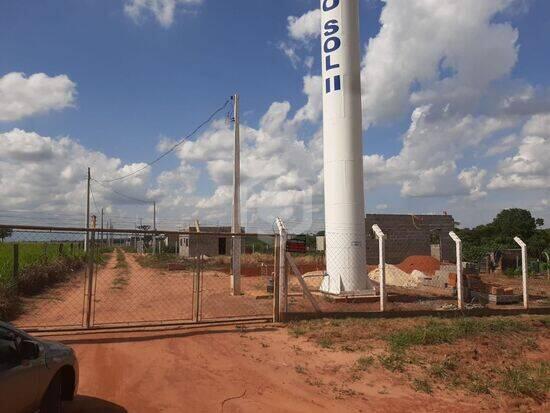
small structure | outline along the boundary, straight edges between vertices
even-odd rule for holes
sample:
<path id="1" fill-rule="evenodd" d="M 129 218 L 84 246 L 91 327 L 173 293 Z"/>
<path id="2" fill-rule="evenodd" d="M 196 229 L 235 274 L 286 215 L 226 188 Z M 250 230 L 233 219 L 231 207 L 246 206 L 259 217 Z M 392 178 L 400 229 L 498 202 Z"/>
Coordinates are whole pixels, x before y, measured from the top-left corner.
<path id="1" fill-rule="evenodd" d="M 367 214 L 365 223 L 367 234 L 366 246 L 367 254 L 367 262 L 372 264 L 378 262 L 378 241 L 372 229 L 372 225 L 378 225 L 387 237 L 386 248 L 386 264 L 398 264 L 404 261 L 408 256 L 431 256 L 440 261 L 455 262 L 455 246 L 448 233 L 455 229 L 455 221 L 451 215 L 404 215 L 382 214 Z"/>
<path id="2" fill-rule="evenodd" d="M 179 237 L 179 255 L 183 257 L 193 257 L 203 255 L 211 257 L 216 256 L 227 256 L 231 255 L 232 247 L 232 237 L 219 235 L 225 233 L 231 234 L 231 227 L 200 227 L 200 232 L 197 231 L 197 227 L 193 226 L 183 231 L 190 234 L 181 234 Z M 245 252 L 245 242 L 242 242 L 242 251 Z M 244 227 L 240 231 L 244 233 Z"/>

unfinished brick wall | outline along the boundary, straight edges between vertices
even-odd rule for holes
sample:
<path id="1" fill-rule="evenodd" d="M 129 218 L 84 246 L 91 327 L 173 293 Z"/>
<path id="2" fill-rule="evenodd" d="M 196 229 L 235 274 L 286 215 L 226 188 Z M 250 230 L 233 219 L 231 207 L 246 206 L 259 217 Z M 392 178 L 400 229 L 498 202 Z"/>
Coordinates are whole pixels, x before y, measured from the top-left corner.
<path id="1" fill-rule="evenodd" d="M 378 242 L 372 230 L 372 225 L 378 224 L 387 237 L 386 246 L 386 263 L 395 264 L 401 263 L 407 256 L 418 255 L 432 256 L 432 239 L 439 237 L 441 261 L 455 262 L 455 245 L 449 235 L 450 231 L 454 230 L 454 218 L 449 215 L 403 215 L 381 214 L 366 214 L 366 226 L 367 240 L 366 244 L 367 254 L 367 263 L 373 265 L 378 263 Z"/>

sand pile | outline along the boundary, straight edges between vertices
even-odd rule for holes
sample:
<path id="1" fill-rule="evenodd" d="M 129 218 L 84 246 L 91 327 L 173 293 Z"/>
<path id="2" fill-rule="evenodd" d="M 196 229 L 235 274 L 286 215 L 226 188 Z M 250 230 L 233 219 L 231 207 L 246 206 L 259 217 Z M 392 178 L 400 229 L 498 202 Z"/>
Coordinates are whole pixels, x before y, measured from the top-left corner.
<path id="1" fill-rule="evenodd" d="M 431 276 L 435 275 L 435 271 L 440 270 L 440 261 L 433 257 L 429 256 L 411 256 L 406 258 L 403 262 L 397 265 L 399 269 L 409 274 L 411 274 L 415 269 L 427 275 Z"/>
<path id="2" fill-rule="evenodd" d="M 408 288 L 413 288 L 418 286 L 422 281 L 424 274 L 418 271 L 412 275 L 407 273 L 396 266 L 387 263 L 386 268 L 386 285 L 390 285 Z M 378 268 L 369 273 L 369 278 L 374 281 L 380 283 L 380 273 Z"/>

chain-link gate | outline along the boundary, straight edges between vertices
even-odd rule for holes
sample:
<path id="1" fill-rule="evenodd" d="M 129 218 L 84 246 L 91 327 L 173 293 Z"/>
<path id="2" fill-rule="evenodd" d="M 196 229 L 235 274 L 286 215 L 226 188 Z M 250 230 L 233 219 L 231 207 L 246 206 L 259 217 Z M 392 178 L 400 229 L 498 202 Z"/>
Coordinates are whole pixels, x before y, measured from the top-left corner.
<path id="1" fill-rule="evenodd" d="M 274 247 L 274 235 L 236 235 L 222 229 L 200 232 L 164 232 L 117 230 L 89 230 L 65 230 L 56 228 L 23 227 L 13 230 L 10 240 L 0 244 L 0 319 L 11 321 L 18 326 L 31 330 L 46 330 L 104 328 L 185 324 L 189 323 L 248 320 L 254 319 L 269 320 L 273 318 L 273 297 Z M 232 277 L 231 242 L 237 236 L 241 239 L 241 277 Z M 233 286 L 236 281 L 240 288 L 235 292 Z"/>

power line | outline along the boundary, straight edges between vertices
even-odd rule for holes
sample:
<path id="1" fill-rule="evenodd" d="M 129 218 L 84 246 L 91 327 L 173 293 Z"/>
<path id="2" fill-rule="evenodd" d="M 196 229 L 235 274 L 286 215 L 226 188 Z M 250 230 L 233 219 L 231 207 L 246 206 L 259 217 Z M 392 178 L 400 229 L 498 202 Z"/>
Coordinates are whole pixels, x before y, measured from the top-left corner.
<path id="1" fill-rule="evenodd" d="M 100 182 L 106 183 L 110 183 L 123 180 L 135 175 L 141 172 L 155 164 L 171 153 L 200 130 L 203 127 L 211 122 L 218 113 L 225 109 L 231 100 L 231 98 L 225 101 L 223 106 L 219 108 L 215 111 L 204 121 L 189 134 L 183 138 L 168 150 L 152 161 L 148 162 L 145 166 L 124 176 L 108 180 L 103 180 Z"/>
<path id="2" fill-rule="evenodd" d="M 121 197 L 140 203 L 145 204 L 149 204 L 147 205 L 153 204 L 153 201 L 150 201 L 137 198 L 127 195 L 114 189 L 110 187 L 109 187 L 102 182 L 92 178 L 92 180 L 100 185 L 104 188 L 120 196 Z"/>

